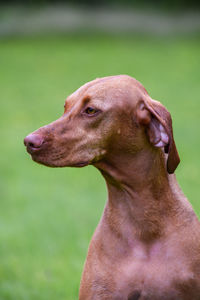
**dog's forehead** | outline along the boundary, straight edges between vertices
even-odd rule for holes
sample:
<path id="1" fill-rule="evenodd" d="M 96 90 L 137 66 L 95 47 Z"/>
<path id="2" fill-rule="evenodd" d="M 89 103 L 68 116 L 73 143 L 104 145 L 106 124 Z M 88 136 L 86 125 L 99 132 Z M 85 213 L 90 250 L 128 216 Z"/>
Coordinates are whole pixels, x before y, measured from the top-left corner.
<path id="1" fill-rule="evenodd" d="M 77 101 L 81 101 L 87 97 L 93 100 L 97 99 L 104 102 L 123 102 L 132 100 L 133 101 L 139 98 L 141 94 L 147 94 L 147 92 L 140 82 L 131 77 L 127 75 L 118 75 L 116 76 L 112 76 L 100 78 L 96 79 L 85 84 L 78 89 L 67 98 L 71 105 L 75 104 Z"/>

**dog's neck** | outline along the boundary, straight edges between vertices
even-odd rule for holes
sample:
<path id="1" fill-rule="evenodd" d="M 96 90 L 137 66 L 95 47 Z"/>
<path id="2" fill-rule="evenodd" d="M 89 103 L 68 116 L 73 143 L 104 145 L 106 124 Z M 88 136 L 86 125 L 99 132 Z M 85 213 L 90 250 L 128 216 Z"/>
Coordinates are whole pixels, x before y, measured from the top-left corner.
<path id="1" fill-rule="evenodd" d="M 166 172 L 164 153 L 159 149 L 149 149 L 138 152 L 137 154 L 116 156 L 113 155 L 95 166 L 100 170 L 106 181 L 108 190 L 109 199 L 105 209 L 104 216 L 110 225 L 115 224 L 119 224 L 114 230 L 118 230 L 117 235 L 128 235 L 133 234 L 142 240 L 149 241 L 162 235 L 163 228 L 166 228 L 165 219 L 172 214 L 175 209 L 175 203 L 169 183 L 167 171 Z"/>

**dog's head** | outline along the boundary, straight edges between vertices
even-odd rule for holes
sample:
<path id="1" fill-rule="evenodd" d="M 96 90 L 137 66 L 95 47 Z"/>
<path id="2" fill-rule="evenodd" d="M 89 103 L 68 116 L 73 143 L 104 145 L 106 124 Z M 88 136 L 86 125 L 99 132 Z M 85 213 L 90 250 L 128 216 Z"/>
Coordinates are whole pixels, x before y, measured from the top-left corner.
<path id="1" fill-rule="evenodd" d="M 26 137 L 24 142 L 34 161 L 48 166 L 55 167 L 73 166 L 78 167 L 93 164 L 113 154 L 127 153 L 133 155 L 145 147 L 158 147 L 163 148 L 168 155 L 167 169 L 169 173 L 173 173 L 179 162 L 179 158 L 173 138 L 171 117 L 165 107 L 158 102 L 151 99 L 145 89 L 137 80 L 125 75 L 112 76 L 94 80 L 84 85 L 68 97 L 65 103 L 64 114 L 57 120 L 48 125 L 40 128 Z"/>

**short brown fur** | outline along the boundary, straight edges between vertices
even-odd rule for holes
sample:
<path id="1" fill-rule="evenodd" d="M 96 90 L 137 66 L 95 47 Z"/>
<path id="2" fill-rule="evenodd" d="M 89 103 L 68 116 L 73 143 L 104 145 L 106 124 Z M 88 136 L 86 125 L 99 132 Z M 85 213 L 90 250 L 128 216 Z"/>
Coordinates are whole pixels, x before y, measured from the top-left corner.
<path id="1" fill-rule="evenodd" d="M 87 84 L 68 97 L 64 115 L 56 121 L 35 131 L 25 139 L 25 144 L 34 161 L 53 167 L 62 167 L 66 166 L 79 167 L 91 164 L 100 170 L 106 181 L 108 192 L 108 200 L 102 217 L 90 244 L 81 282 L 79 300 L 88 300 L 200 300 L 200 224 L 191 206 L 179 187 L 173 173 L 180 161 L 173 136 L 171 117 L 169 113 L 161 103 L 150 98 L 146 90 L 137 80 L 125 75 L 97 79 Z M 90 116 L 87 107 L 95 109 Z"/>

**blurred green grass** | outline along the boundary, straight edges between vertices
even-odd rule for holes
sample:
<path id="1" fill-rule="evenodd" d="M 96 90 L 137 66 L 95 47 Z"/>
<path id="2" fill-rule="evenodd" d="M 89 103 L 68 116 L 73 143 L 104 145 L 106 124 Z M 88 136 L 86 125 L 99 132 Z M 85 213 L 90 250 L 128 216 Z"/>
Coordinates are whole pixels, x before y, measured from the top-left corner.
<path id="1" fill-rule="evenodd" d="M 143 83 L 152 97 L 162 102 L 171 112 L 173 119 L 175 138 L 182 162 L 176 173 L 181 187 L 190 200 L 198 215 L 200 214 L 199 183 L 200 166 L 199 153 L 200 87 L 199 83 L 200 75 L 200 41 L 198 37 L 165 38 L 121 36 L 110 37 L 101 35 L 94 36 L 80 36 L 74 37 L 58 37 L 10 39 L 0 41 L 0 66 L 1 106 L 0 114 L 1 132 L 1 153 L 0 158 L 1 174 L 0 189 L 1 193 L 0 226 L 0 300 L 7 300 L 48 300 L 77 299 L 80 278 L 90 239 L 100 217 L 107 197 L 105 185 L 98 171 L 91 167 L 80 169 L 65 168 L 61 169 L 51 169 L 33 163 L 25 151 L 22 140 L 28 133 L 57 118 L 63 113 L 63 108 L 65 97 L 86 82 L 95 78 L 116 74 L 129 74 Z"/>

